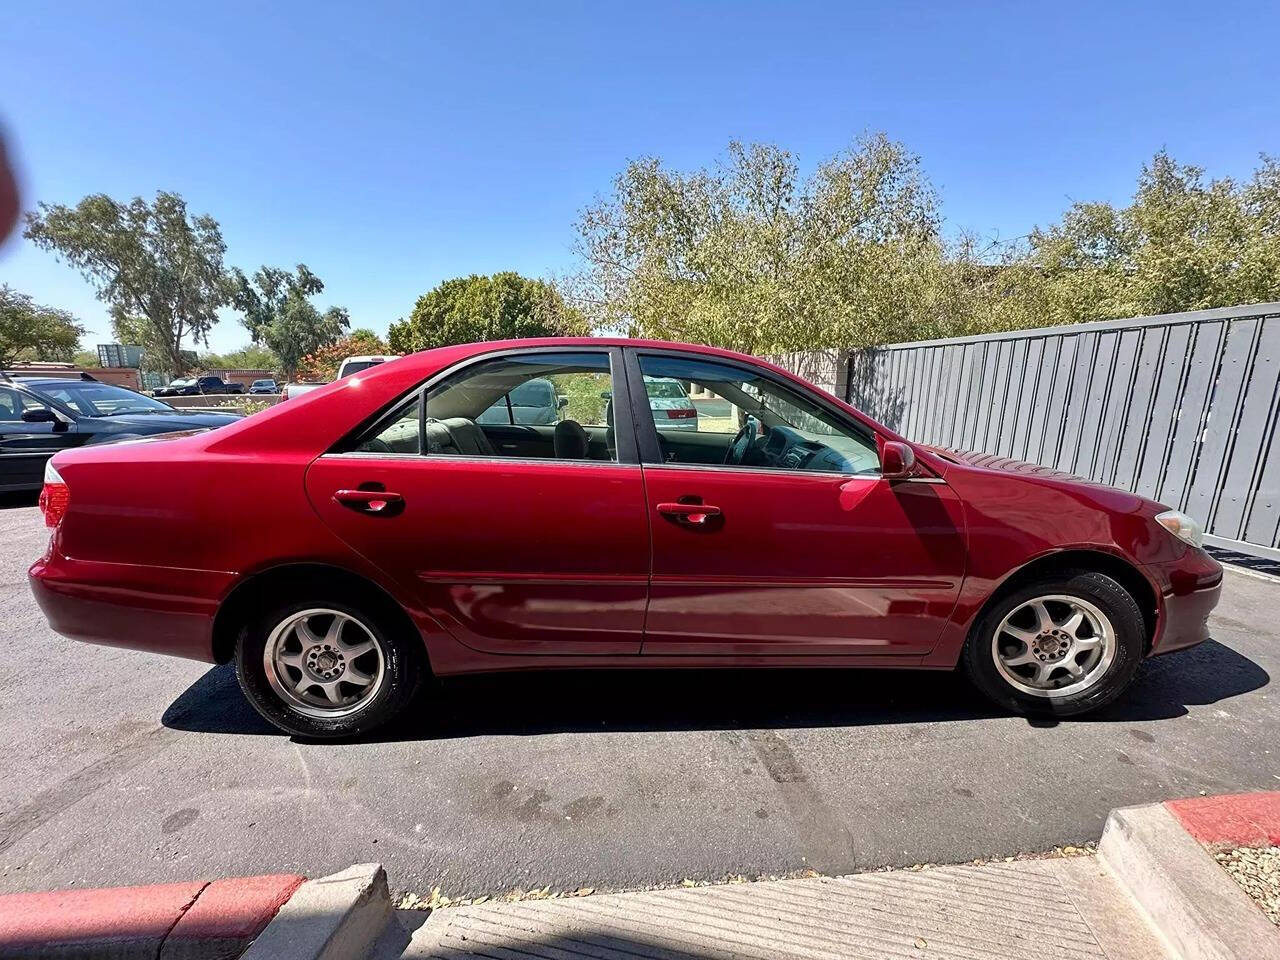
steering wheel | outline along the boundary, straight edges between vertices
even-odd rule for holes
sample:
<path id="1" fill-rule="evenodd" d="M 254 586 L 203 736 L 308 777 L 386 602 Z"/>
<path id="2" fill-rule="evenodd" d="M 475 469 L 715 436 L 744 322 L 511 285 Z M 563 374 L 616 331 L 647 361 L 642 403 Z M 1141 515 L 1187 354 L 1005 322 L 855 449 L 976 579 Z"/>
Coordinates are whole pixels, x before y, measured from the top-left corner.
<path id="1" fill-rule="evenodd" d="M 750 448 L 752 443 L 759 433 L 760 421 L 752 415 L 746 414 L 743 425 L 734 437 L 726 452 L 723 462 L 724 465 L 740 465 Z"/>

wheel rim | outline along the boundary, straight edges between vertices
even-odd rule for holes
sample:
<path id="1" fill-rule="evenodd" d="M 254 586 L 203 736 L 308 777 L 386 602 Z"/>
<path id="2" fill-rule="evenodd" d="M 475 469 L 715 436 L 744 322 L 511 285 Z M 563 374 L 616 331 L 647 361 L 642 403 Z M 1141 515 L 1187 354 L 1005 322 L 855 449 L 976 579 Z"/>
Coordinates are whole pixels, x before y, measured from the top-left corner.
<path id="1" fill-rule="evenodd" d="M 385 661 L 382 646 L 368 627 L 350 614 L 331 609 L 315 608 L 292 614 L 271 630 L 264 652 L 264 668 L 270 686 L 289 708 L 305 716 L 316 718 L 334 718 L 348 716 L 364 708 L 375 696 L 384 681 Z"/>
<path id="2" fill-rule="evenodd" d="M 1079 597 L 1063 595 L 1045 595 L 1027 601 L 1014 608 L 1003 620 L 992 638 L 992 652 L 995 665 L 1005 681 L 1022 693 L 1045 698 L 1059 698 L 1074 695 L 1090 688 L 1104 676 L 1113 661 L 1117 645 L 1114 627 L 1109 619 L 1097 606 Z"/>

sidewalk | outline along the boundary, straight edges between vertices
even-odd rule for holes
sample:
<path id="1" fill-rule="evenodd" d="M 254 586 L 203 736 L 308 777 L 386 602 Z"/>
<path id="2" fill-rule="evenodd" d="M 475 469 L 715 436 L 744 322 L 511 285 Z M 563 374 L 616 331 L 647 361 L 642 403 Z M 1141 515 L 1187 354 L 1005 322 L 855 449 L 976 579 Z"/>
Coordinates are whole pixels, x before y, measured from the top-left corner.
<path id="1" fill-rule="evenodd" d="M 940 867 L 833 878 L 816 878 L 510 903 L 500 902 L 438 910 L 426 919 L 412 911 L 399 911 L 373 956 L 381 960 L 404 958 L 514 957 L 553 960 L 672 958 L 777 960 L 781 958 L 936 958 L 940 960 L 1154 960 L 1171 956 L 1114 878 L 1093 855 L 973 866 Z"/>
<path id="2" fill-rule="evenodd" d="M 905 869 L 848 876 L 759 881 L 622 893 L 505 898 L 426 911 L 394 910 L 385 872 L 379 864 L 360 864 L 326 877 L 268 876 L 109 890 L 69 890 L 0 896 L 0 957 L 132 960 L 427 960 L 731 960 L 1060 960 L 1280 960 L 1280 930 L 1263 910 L 1280 886 L 1268 865 L 1238 882 L 1214 858 L 1246 856 L 1251 864 L 1269 863 L 1280 840 L 1280 792 L 1183 799 L 1111 811 L 1096 854 L 1053 855 L 1013 861 Z"/>

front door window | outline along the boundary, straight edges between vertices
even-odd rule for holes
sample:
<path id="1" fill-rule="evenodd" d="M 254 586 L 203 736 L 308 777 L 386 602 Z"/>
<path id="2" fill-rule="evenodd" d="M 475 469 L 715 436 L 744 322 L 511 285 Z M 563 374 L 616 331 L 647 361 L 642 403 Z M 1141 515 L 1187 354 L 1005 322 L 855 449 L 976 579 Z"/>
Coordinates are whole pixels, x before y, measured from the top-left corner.
<path id="1" fill-rule="evenodd" d="M 657 433 L 664 463 L 825 472 L 845 474 L 877 474 L 879 467 L 876 442 L 871 432 L 844 421 L 799 392 L 739 365 L 697 358 L 641 354 L 639 360 L 648 402 L 648 413 Z"/>

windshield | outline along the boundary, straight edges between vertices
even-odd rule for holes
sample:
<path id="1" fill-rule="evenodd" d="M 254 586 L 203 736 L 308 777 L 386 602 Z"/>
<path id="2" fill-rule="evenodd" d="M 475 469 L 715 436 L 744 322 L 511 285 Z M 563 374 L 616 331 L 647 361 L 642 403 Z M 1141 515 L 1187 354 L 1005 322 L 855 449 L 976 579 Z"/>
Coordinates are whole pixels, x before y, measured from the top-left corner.
<path id="1" fill-rule="evenodd" d="M 169 386 L 174 387 L 180 387 L 192 385 L 196 382 L 194 378 L 179 378 L 170 382 Z"/>
<path id="2" fill-rule="evenodd" d="M 85 381 L 77 383 L 61 383 L 32 387 L 32 392 L 51 398 L 85 416 L 96 417 L 110 416 L 123 413 L 174 413 L 173 408 L 162 402 L 124 388 L 100 382 Z"/>

